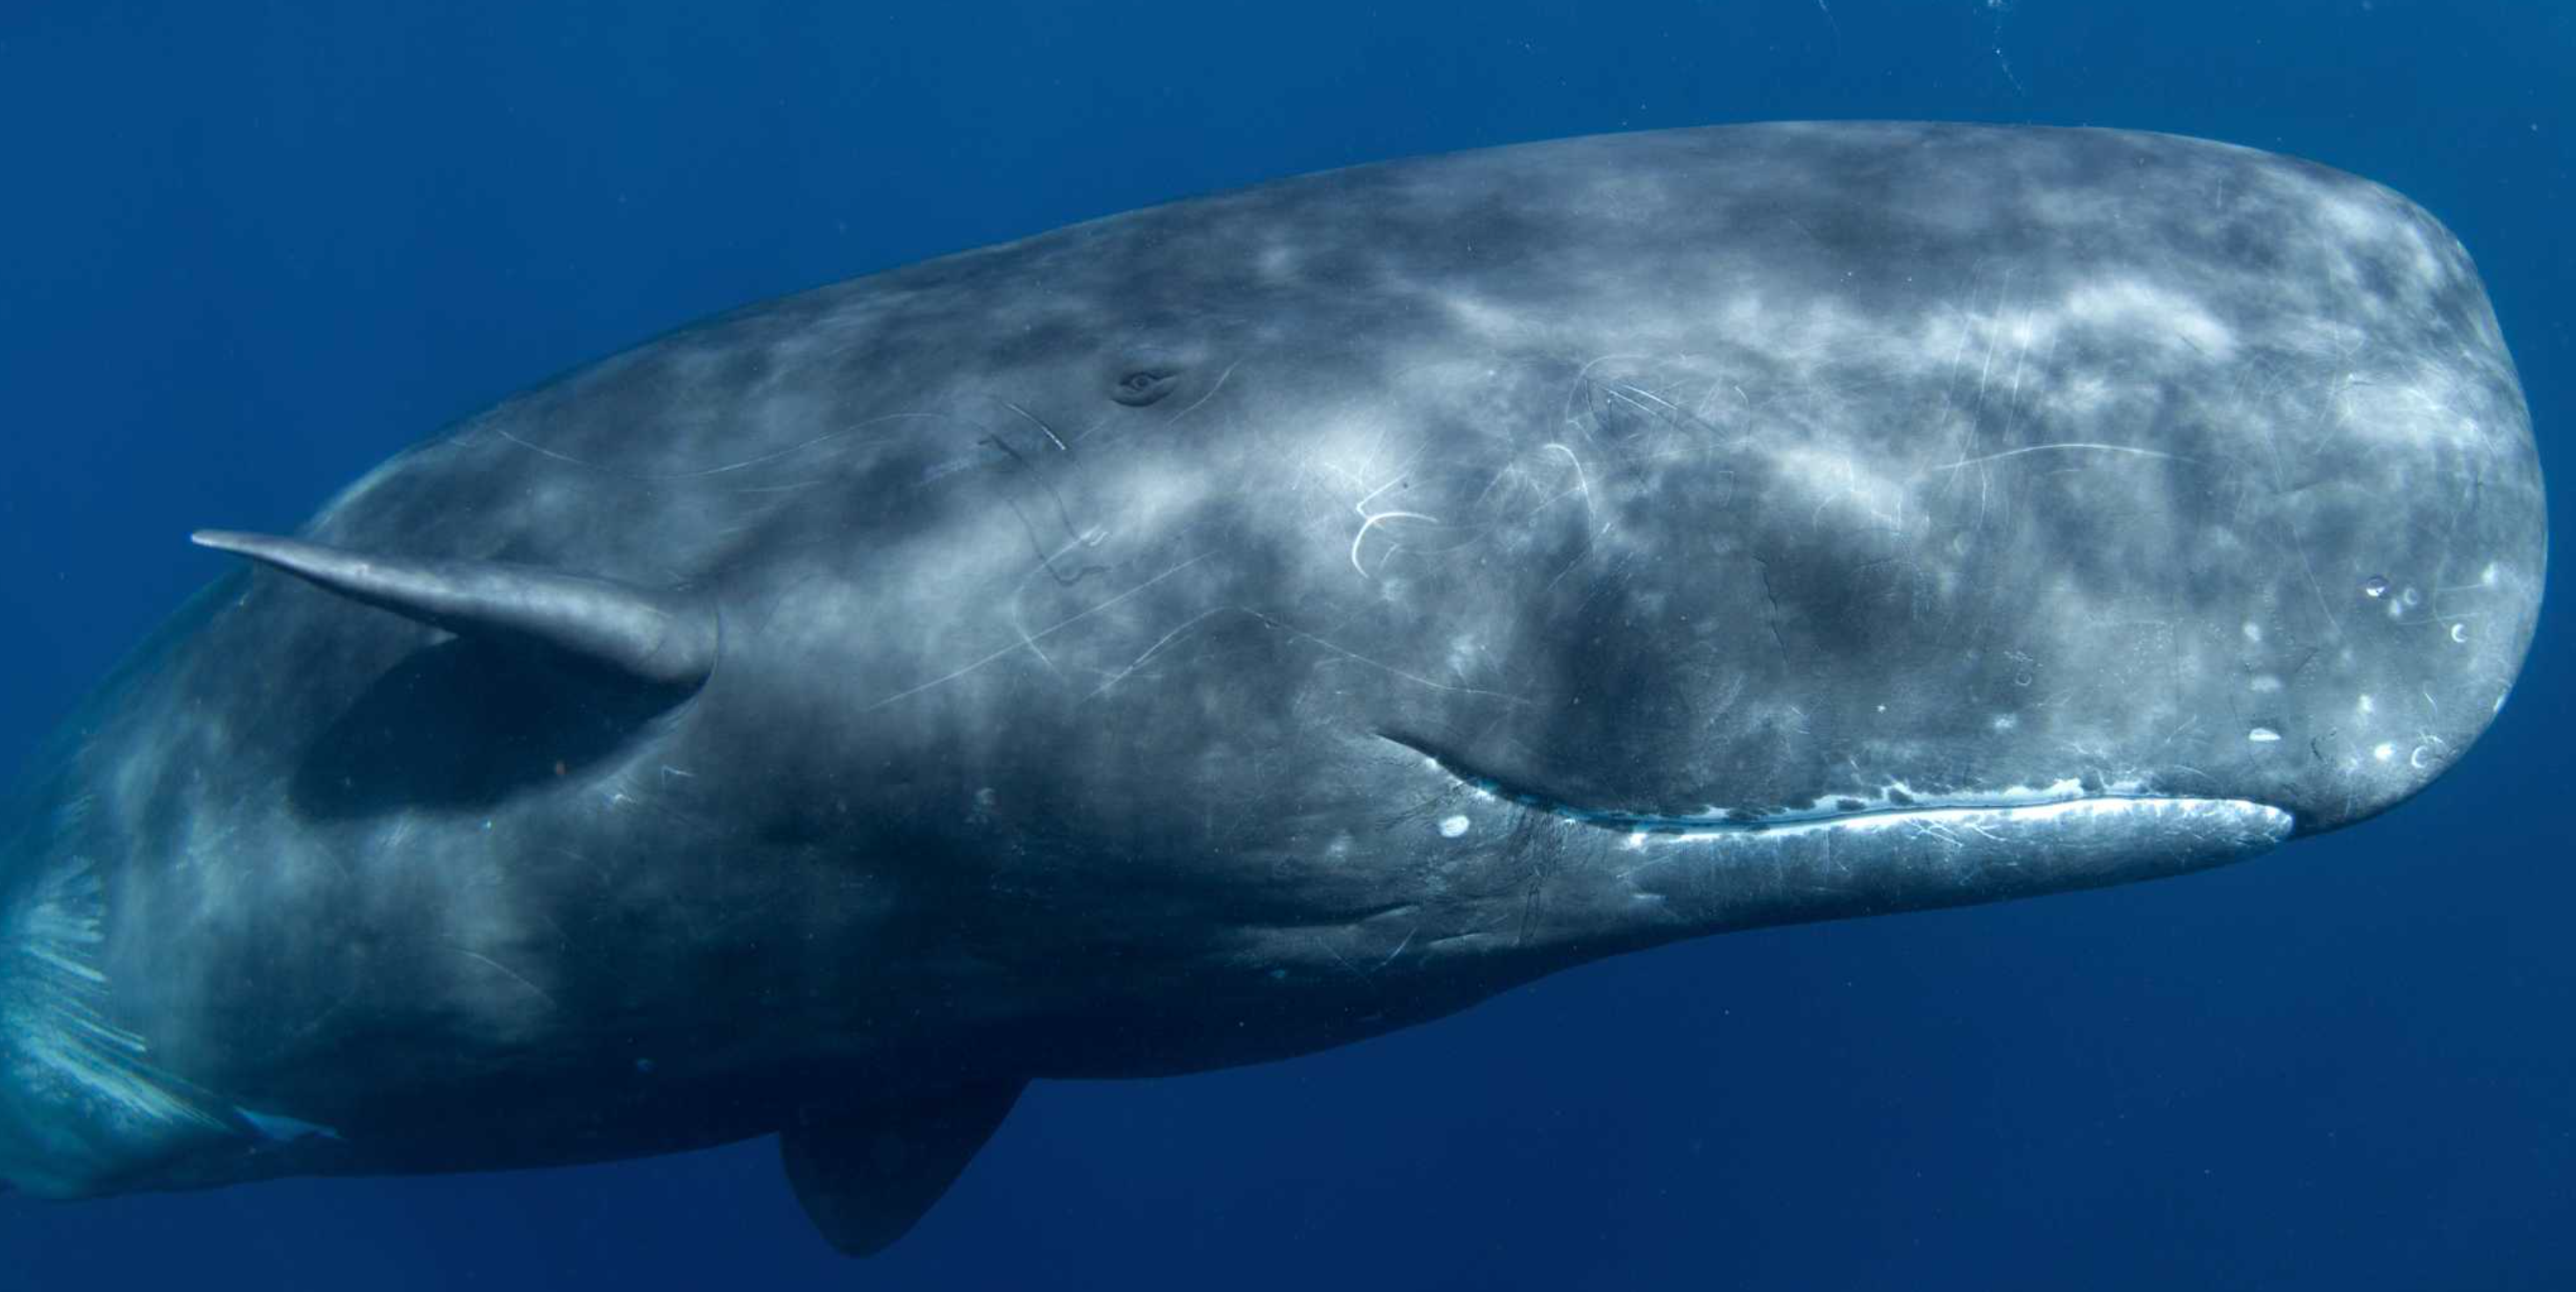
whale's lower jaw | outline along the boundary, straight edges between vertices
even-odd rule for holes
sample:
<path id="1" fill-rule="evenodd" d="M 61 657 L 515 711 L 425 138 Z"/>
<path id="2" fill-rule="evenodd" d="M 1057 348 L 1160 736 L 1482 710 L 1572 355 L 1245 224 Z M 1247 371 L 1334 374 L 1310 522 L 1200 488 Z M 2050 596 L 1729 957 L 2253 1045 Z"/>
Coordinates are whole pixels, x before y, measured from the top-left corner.
<path id="1" fill-rule="evenodd" d="M 1502 808 L 1517 820 L 1519 838 L 1531 830 L 1556 834 L 1561 856 L 1610 881 L 1579 920 L 1594 929 L 1630 926 L 1632 935 L 1658 936 L 1612 908 L 1653 902 L 1647 924 L 1667 936 L 1989 902 L 2112 885 L 2205 869 L 2256 856 L 2293 837 L 2298 822 L 2288 810 L 2248 799 L 2150 794 L 2066 779 L 2041 787 L 2016 786 L 1926 794 L 1899 785 L 1868 799 L 1840 797 L 1808 807 L 1756 813 L 1715 808 L 1693 813 L 1642 812 L 1572 802 L 1494 777 L 1411 739 L 1386 737 L 1420 754 L 1465 797 Z M 1439 824 L 1442 835 L 1465 841 L 1481 834 L 1484 814 L 1465 804 Z"/>
<path id="2" fill-rule="evenodd" d="M 1628 900 L 1658 903 L 1695 933 L 1991 902 L 2154 879 L 2241 861 L 2269 850 L 2291 837 L 2295 819 L 2281 808 L 2239 799 L 2094 795 L 2040 803 L 1912 806 L 1761 824 L 1685 821 L 1569 811 L 1551 814 L 1567 831 L 1616 831 L 1605 849 Z"/>
<path id="3" fill-rule="evenodd" d="M 1414 737 L 1380 731 L 1380 738 L 1422 755 L 1432 767 L 1480 799 L 1506 801 L 1575 824 L 1629 836 L 1633 846 L 1651 839 L 1688 841 L 1740 837 L 1786 837 L 1819 831 L 1915 830 L 1953 828 L 1972 832 L 2006 825 L 2021 831 L 2049 823 L 2144 824 L 2159 830 L 2191 822 L 2258 830 L 2275 845 L 2296 829 L 2296 819 L 2286 810 L 2246 799 L 2154 794 L 2132 782 L 2104 785 L 2070 777 L 2039 786 L 2020 785 L 1926 793 L 1896 781 L 1870 796 L 1836 795 L 1803 808 L 1754 809 L 1709 807 L 1686 813 L 1645 812 L 1575 803 L 1488 773 Z"/>
<path id="4" fill-rule="evenodd" d="M 1823 832 L 1958 832 L 1961 837 L 1987 837 L 1995 831 L 2073 830 L 2083 826 L 2147 826 L 2156 834 L 2178 827 L 2208 826 L 2262 834 L 2268 847 L 2287 838 L 2295 825 L 2289 812 L 2244 799 L 2122 794 L 2079 794 L 2062 798 L 1963 796 L 1953 799 L 1919 799 L 1910 805 L 1798 814 L 1750 820 L 1717 817 L 1636 814 L 1559 804 L 1531 804 L 1565 820 L 1630 836 L 1628 843 L 1640 847 L 1651 841 L 1688 842 L 1725 838 L 1784 838 Z"/>

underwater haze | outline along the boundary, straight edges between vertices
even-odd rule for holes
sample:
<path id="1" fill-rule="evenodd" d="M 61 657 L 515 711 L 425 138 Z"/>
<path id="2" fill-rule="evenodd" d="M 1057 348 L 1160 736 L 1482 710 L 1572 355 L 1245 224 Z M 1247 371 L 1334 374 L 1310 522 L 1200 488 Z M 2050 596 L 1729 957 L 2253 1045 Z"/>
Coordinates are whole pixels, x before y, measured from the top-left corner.
<path id="1" fill-rule="evenodd" d="M 2563 523 L 2576 373 L 2569 204 L 2576 201 L 2576 9 L 2554 0 L 1732 0 L 1726 3 L 872 4 L 221 4 L 16 0 L 0 13 L 0 420 L 12 467 L 0 488 L 0 750 L 13 768 L 133 643 L 227 562 L 184 541 L 200 525 L 289 532 L 330 494 L 396 450 L 551 375 L 728 307 L 1160 201 L 1347 163 L 1589 133 L 1760 120 L 1913 118 L 2128 127 L 2204 136 L 2314 159 L 2392 186 L 2439 216 L 2475 256 L 2516 359 Z M 2576 1288 L 2576 868 L 2568 864 L 2569 600 L 2549 600 L 2521 685 L 2478 747 L 2420 797 L 2382 818 L 2210 874 L 2064 897 L 1717 937 L 1564 972 L 1432 1025 L 1299 1060 L 1161 1081 L 1040 1082 L 912 1236 L 865 1264 L 835 1256 L 791 1199 L 772 1141 L 582 1169 L 422 1178 L 310 1180 L 59 1205 L 0 1195 L 0 1289 L 738 1287 L 1497 1288 Z"/>

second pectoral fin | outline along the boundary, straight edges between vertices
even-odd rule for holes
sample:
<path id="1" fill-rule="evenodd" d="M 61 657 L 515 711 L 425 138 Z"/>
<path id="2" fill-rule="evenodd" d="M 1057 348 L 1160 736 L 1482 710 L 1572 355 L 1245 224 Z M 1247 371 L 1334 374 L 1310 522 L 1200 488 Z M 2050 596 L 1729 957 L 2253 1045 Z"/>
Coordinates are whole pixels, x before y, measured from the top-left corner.
<path id="1" fill-rule="evenodd" d="M 1012 1109 L 1026 1082 L 1009 1081 L 958 1087 L 924 1098 L 845 1109 L 827 1106 L 807 1107 L 781 1133 L 781 1159 L 798 1201 L 824 1238 L 846 1256 L 873 1255 L 903 1236 L 945 1192 Z"/>

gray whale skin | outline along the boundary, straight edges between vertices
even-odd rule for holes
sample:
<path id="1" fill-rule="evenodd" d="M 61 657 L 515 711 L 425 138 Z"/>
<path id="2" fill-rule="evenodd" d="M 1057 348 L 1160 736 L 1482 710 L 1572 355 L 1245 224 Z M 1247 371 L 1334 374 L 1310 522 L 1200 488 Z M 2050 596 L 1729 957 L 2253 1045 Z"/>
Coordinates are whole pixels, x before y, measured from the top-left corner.
<path id="1" fill-rule="evenodd" d="M 2435 219 L 2390 190 L 2316 165 L 2205 141 L 2117 131 L 1858 123 L 1753 125 L 1585 138 L 1345 169 L 1116 216 L 744 308 L 537 386 L 392 459 L 285 538 L 210 530 L 198 542 L 244 556 L 80 706 L 16 791 L 0 846 L 0 1181 L 51 1198 L 218 1185 L 280 1175 L 468 1171 L 628 1158 L 775 1134 L 800 1202 L 838 1249 L 876 1251 L 935 1202 L 1031 1080 L 1180 1073 L 1291 1056 L 1410 1026 L 1581 961 L 1714 932 L 2022 897 L 2196 871 L 2359 821 L 2402 801 L 2461 758 L 2504 701 L 2532 638 L 2546 563 L 2542 480 L 2516 374 L 2471 259 Z"/>

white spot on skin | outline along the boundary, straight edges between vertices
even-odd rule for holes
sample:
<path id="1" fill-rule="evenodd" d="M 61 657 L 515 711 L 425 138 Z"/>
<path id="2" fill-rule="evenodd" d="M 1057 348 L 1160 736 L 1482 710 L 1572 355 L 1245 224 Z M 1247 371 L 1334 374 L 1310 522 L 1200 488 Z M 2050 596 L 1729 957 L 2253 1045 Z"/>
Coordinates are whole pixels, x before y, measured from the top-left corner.
<path id="1" fill-rule="evenodd" d="M 2249 689 L 2255 693 L 2262 694 L 2277 692 L 2283 687 L 2279 677 L 2269 675 L 2260 675 L 2249 679 Z"/>
<path id="2" fill-rule="evenodd" d="M 2357 713 L 2366 715 L 2375 712 L 2375 702 L 2372 696 L 2368 694 L 2361 694 L 2357 699 L 2355 708 Z"/>
<path id="3" fill-rule="evenodd" d="M 2258 726 L 2251 729 L 2248 733 L 2247 739 L 2254 743 L 2273 743 L 2281 740 L 2281 735 L 2276 731 L 2267 727 Z"/>
<path id="4" fill-rule="evenodd" d="M 2393 743 L 2383 742 L 2373 748 L 2373 756 L 2377 761 L 2386 762 L 2391 760 L 2394 755 L 2394 748 Z"/>
<path id="5" fill-rule="evenodd" d="M 2242 633 L 2246 640 L 2253 643 L 2260 643 L 2263 639 L 2263 631 L 2260 625 L 2249 621 L 2243 624 L 2241 628 Z"/>
<path id="6" fill-rule="evenodd" d="M 2015 715 L 2001 714 L 1991 718 L 1990 727 L 1997 732 L 2007 732 L 2016 728 L 2019 722 Z"/>
<path id="7" fill-rule="evenodd" d="M 1469 818 L 1464 815 L 1452 815 L 1441 820 L 1438 824 L 1439 833 L 1445 838 L 1457 838 L 1465 834 L 1470 828 Z"/>
<path id="8" fill-rule="evenodd" d="M 2464 624 L 2455 622 L 2451 627 L 2449 632 L 2450 640 L 2456 643 L 2465 643 L 2467 639 L 2467 631 Z"/>

